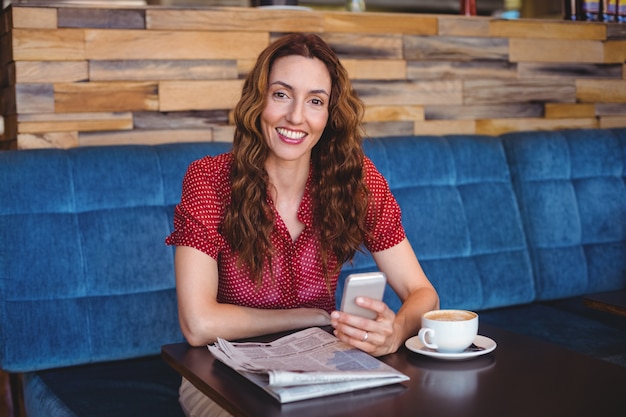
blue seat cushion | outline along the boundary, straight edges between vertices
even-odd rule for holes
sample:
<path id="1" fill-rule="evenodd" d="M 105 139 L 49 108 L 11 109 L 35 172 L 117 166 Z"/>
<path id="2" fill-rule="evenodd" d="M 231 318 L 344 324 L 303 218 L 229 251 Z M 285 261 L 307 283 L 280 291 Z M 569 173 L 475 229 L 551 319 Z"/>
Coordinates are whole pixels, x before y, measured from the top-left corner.
<path id="1" fill-rule="evenodd" d="M 181 380 L 180 375 L 170 367 L 158 355 L 135 359 L 61 368 L 24 374 L 24 396 L 27 415 L 31 417 L 74 417 L 79 416 L 102 417 L 135 417 L 139 416 L 162 417 L 185 417 L 178 402 L 178 390 Z"/>

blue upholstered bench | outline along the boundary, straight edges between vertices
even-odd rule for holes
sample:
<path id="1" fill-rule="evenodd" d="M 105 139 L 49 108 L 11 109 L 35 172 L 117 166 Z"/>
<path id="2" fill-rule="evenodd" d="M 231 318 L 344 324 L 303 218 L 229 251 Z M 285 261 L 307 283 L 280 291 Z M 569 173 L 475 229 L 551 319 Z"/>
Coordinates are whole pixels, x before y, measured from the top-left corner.
<path id="1" fill-rule="evenodd" d="M 229 150 L 229 143 L 176 144 L 152 146 L 112 146 L 58 150 L 0 152 L 0 367 L 11 374 L 17 392 L 23 395 L 27 416 L 181 416 L 176 394 L 180 379 L 159 357 L 160 345 L 183 340 L 178 324 L 173 267 L 173 249 L 162 242 L 172 227 L 173 208 L 180 198 L 182 176 L 191 160 Z M 626 365 L 626 319 L 584 307 L 580 297 L 588 293 L 626 288 L 626 129 L 515 133 L 496 137 L 475 135 L 388 137 L 366 141 L 366 152 L 384 174 L 401 206 L 407 234 L 428 275 L 440 293 L 442 306 L 478 310 L 482 320 L 557 343 L 597 357 Z M 349 272 L 375 269 L 370 256 L 361 254 L 342 271 L 342 280 Z M 386 299 L 393 308 L 400 306 L 397 297 L 388 289 Z M 596 335 L 593 343 L 580 337 L 583 331 Z"/>

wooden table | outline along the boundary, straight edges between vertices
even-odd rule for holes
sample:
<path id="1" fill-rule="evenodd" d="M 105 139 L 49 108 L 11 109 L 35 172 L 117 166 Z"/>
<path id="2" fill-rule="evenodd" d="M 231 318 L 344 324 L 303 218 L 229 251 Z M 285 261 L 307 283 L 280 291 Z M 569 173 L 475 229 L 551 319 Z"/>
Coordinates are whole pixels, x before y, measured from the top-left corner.
<path id="1" fill-rule="evenodd" d="M 394 354 L 380 358 L 412 378 L 407 383 L 281 405 L 259 388 L 215 359 L 206 348 L 194 348 L 184 343 L 162 346 L 162 358 L 176 370 L 235 416 L 262 417 L 286 416 L 303 417 L 330 417 L 334 416 L 357 417 L 407 417 L 424 416 L 431 417 L 550 416 L 585 416 L 626 417 L 626 368 L 579 354 L 535 339 L 513 333 L 481 323 L 479 333 L 495 340 L 498 345 L 494 352 L 466 361 L 443 361 L 412 352 L 404 347 Z"/>
<path id="2" fill-rule="evenodd" d="M 587 306 L 619 315 L 626 316 L 626 290 L 617 290 L 619 291 L 614 291 L 592 294 L 588 295 L 584 297 L 584 302 Z"/>

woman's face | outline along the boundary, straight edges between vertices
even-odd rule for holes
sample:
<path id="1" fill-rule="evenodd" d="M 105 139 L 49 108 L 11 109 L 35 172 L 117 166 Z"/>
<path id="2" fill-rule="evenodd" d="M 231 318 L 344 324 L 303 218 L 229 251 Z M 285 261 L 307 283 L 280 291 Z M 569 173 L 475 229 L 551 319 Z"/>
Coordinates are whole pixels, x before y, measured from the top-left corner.
<path id="1" fill-rule="evenodd" d="M 266 141 L 270 149 L 269 163 L 275 162 L 296 161 L 308 164 L 312 149 L 318 142 L 325 128 L 328 118 L 328 107 L 331 90 L 331 80 L 328 70 L 323 62 L 315 58 L 306 58 L 295 54 L 277 59 L 271 68 L 266 99 L 266 105 L 261 115 L 261 127 Z"/>

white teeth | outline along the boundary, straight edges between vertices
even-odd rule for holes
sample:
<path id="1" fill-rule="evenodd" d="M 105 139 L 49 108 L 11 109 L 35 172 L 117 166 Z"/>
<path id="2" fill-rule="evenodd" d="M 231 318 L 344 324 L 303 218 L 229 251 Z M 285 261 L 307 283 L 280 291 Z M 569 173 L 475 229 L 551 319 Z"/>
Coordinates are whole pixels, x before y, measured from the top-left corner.
<path id="1" fill-rule="evenodd" d="M 290 139 L 298 140 L 303 138 L 306 134 L 303 132 L 297 132 L 289 130 L 282 128 L 277 128 L 277 132 L 281 135 L 286 137 Z"/>

